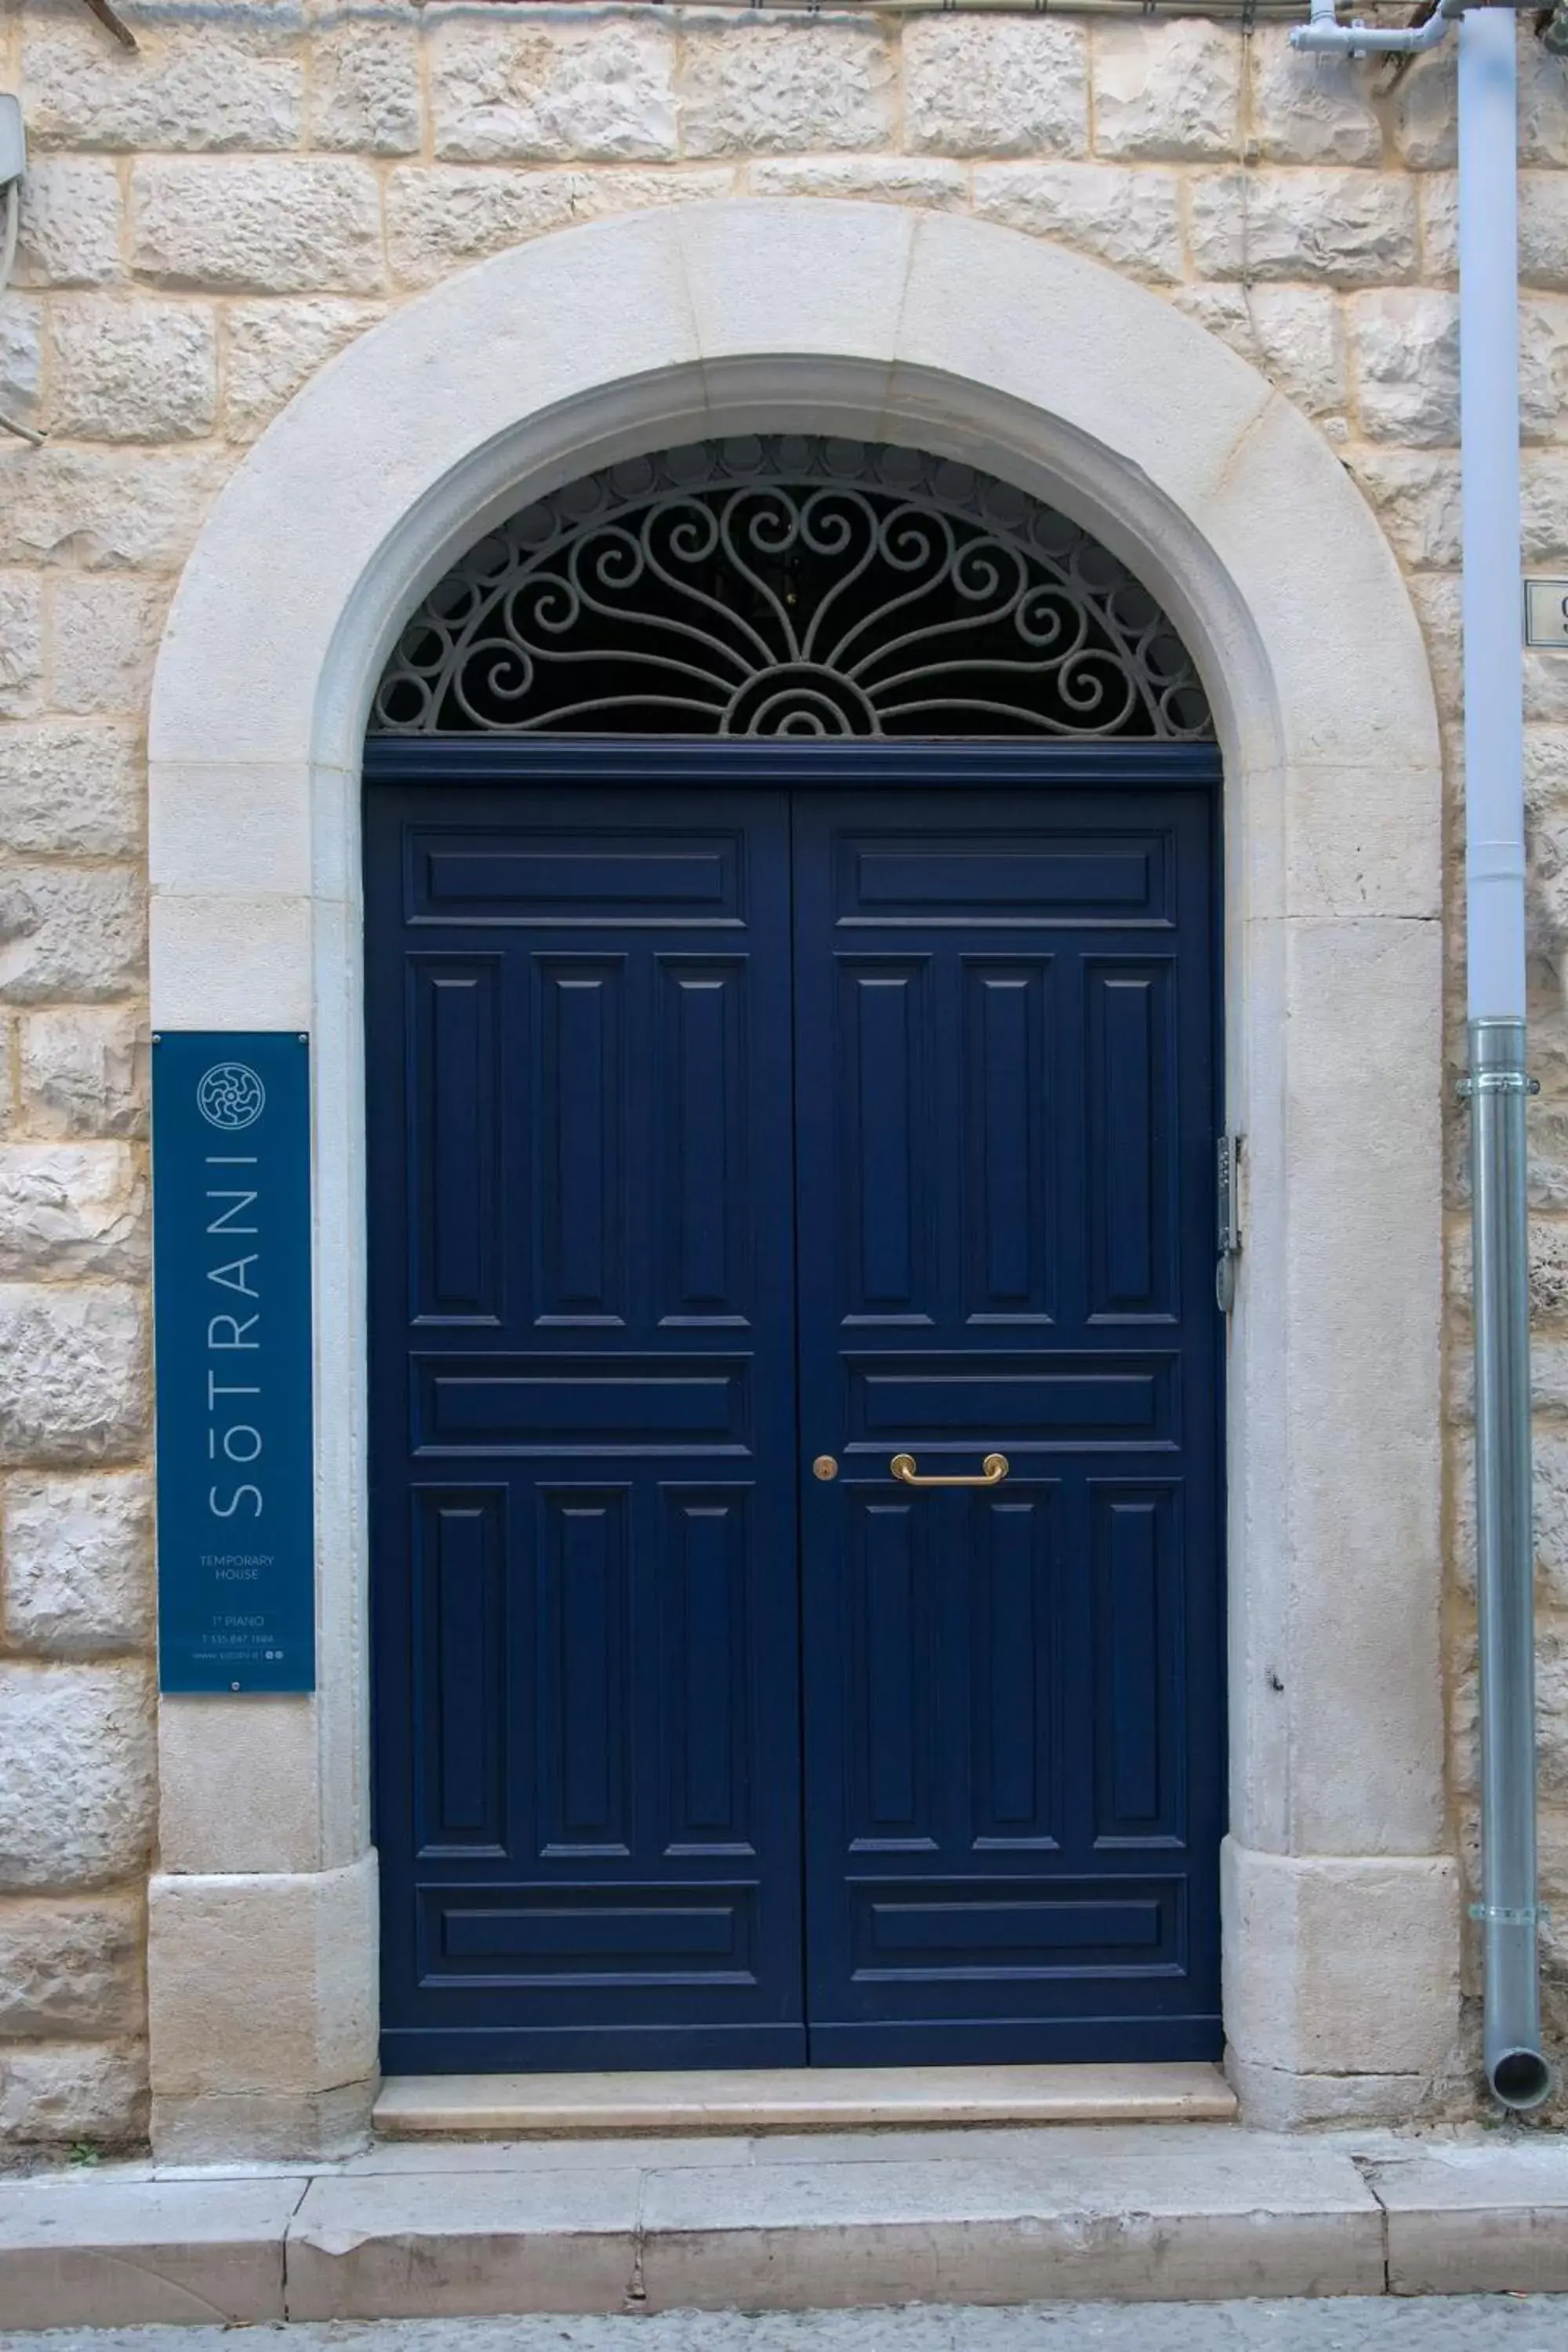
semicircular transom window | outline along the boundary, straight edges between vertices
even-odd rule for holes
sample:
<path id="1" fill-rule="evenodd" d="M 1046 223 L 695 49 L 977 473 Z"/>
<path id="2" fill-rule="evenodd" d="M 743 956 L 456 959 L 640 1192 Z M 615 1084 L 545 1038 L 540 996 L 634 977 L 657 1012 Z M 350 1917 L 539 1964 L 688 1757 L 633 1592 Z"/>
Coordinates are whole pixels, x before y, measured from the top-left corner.
<path id="1" fill-rule="evenodd" d="M 1209 708 L 1186 649 L 1155 601 L 1114 556 L 1069 520 L 1001 480 L 913 449 L 819 436 L 768 436 L 709 442 L 636 457 L 580 480 L 524 509 L 473 546 L 426 597 L 404 631 L 377 691 L 370 730 L 380 734 L 560 733 L 823 738 L 1045 737 L 1212 740 Z"/>

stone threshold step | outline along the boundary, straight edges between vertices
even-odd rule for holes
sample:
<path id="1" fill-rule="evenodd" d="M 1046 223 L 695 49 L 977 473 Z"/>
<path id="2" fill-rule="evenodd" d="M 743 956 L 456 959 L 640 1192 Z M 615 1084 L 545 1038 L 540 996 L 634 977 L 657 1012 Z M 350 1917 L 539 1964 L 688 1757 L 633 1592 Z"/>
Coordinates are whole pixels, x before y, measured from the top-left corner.
<path id="1" fill-rule="evenodd" d="M 389 2077 L 374 2106 L 374 2127 L 381 2137 L 398 2139 L 633 2134 L 723 2134 L 1091 2123 L 1226 2122 L 1236 2116 L 1237 2098 L 1216 2066 L 1203 2063 L 1143 2064 L 823 2068 L 617 2074 L 465 2074 Z"/>
<path id="2" fill-rule="evenodd" d="M 1226 2125 L 825 2136 L 808 2140 L 560 2142 L 374 2150 L 329 2170 L 127 2178 L 137 2168 L 0 2182 L 0 2339 L 24 2329 L 202 2321 L 258 2322 L 1032 2303 L 1057 2300 L 1177 2300 L 1568 2290 L 1568 2145 L 1427 2147 L 1383 2136 L 1291 2140 Z"/>

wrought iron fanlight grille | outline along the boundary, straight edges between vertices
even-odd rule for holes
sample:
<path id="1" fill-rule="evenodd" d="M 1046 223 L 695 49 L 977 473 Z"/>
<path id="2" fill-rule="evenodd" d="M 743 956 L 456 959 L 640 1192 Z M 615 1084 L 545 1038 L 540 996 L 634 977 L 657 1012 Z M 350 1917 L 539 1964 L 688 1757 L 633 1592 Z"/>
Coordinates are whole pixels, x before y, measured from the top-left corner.
<path id="1" fill-rule="evenodd" d="M 974 469 L 908 448 L 818 436 L 771 436 L 709 442 L 641 457 L 587 477 L 523 509 L 476 544 L 428 594 L 403 633 L 374 699 L 373 733 L 566 732 L 763 737 L 1038 736 L 1210 740 L 1209 709 L 1187 652 L 1153 598 L 1108 551 L 1058 511 Z"/>

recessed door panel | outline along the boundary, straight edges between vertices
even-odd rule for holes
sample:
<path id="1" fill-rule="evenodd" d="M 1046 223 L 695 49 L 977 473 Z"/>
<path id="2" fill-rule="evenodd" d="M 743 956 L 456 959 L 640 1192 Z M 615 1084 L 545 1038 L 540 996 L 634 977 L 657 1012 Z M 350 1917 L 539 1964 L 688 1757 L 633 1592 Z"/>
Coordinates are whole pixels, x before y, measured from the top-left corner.
<path id="1" fill-rule="evenodd" d="M 537 1005 L 535 1167 L 530 1193 L 535 1204 L 535 1320 L 557 1325 L 625 1323 L 627 1318 L 628 1193 L 626 1152 L 626 967 L 622 961 L 540 957 L 531 973 Z"/>
<path id="2" fill-rule="evenodd" d="M 746 1110 L 749 1091 L 760 1081 L 778 1085 L 785 1073 L 757 1073 L 748 1066 L 754 1045 L 744 961 L 710 958 L 692 962 L 663 959 L 658 965 L 659 1008 L 656 1233 L 659 1320 L 664 1326 L 743 1325 L 750 1319 L 755 1234 Z"/>
<path id="3" fill-rule="evenodd" d="M 1184 1617 L 1183 1485 L 1152 1481 L 1123 1484 L 1093 1480 L 1089 1487 L 1098 1745 L 1096 1819 L 1098 1843 L 1135 1844 L 1163 1837 L 1179 1843 L 1185 1834 L 1184 1730 L 1185 1664 L 1177 1633 Z"/>
<path id="4" fill-rule="evenodd" d="M 840 1076 L 838 1202 L 848 1293 L 847 1310 L 863 1321 L 926 1318 L 936 1275 L 930 1183 L 929 996 L 922 962 L 879 959 L 847 961 L 837 969 L 838 996 L 835 1026 Z"/>
<path id="5" fill-rule="evenodd" d="M 758 1667 L 752 1637 L 747 1565 L 754 1542 L 750 1489 L 730 1484 L 723 1486 L 665 1486 L 661 1497 L 666 1560 L 661 1583 L 667 1601 L 663 1685 L 670 1704 L 665 1851 L 669 1854 L 722 1850 L 738 1855 L 754 1853 L 753 1730 L 758 1706 L 753 1685 Z"/>
<path id="6" fill-rule="evenodd" d="M 848 1557 L 851 1643 L 846 1713 L 854 1728 L 852 1772 L 856 1798 L 850 1820 L 850 1843 L 858 1849 L 933 1845 L 932 1706 L 931 1600 L 923 1520 L 897 1493 L 871 1500 L 856 1489 L 846 1496 L 850 1518 Z"/>
<path id="7" fill-rule="evenodd" d="M 416 1778 L 418 1844 L 423 1853 L 500 1853 L 507 1843 L 506 1790 L 509 1713 L 502 1673 L 507 1599 L 507 1489 L 447 1489 L 419 1486 L 412 1491 L 411 1553 L 419 1650 L 428 1664 L 420 1688 L 421 1768 Z"/>
<path id="8" fill-rule="evenodd" d="M 629 1488 L 540 1487 L 537 1491 L 537 1618 L 531 1713 L 538 1746 L 538 1832 L 541 1853 L 630 1855 L 635 1843 L 634 1785 L 629 1741 L 634 1697 L 630 1575 Z"/>
<path id="9" fill-rule="evenodd" d="M 1089 1225 L 1088 1243 L 1091 1312 L 1097 1319 L 1173 1320 L 1181 1310 L 1177 1259 L 1180 1141 L 1174 1038 L 1176 966 L 1162 957 L 1122 962 L 1095 961 L 1086 970 L 1088 1118 L 1085 1162 L 1089 1181 Z"/>
<path id="10" fill-rule="evenodd" d="M 978 959 L 962 966 L 963 1024 L 962 1044 L 964 1136 L 962 1234 L 964 1250 L 965 1318 L 969 1323 L 1045 1325 L 1051 1320 L 1055 1299 L 1053 1142 L 1055 1131 L 1051 962 L 1045 958 L 1004 964 Z"/>
<path id="11" fill-rule="evenodd" d="M 1061 1606 L 1055 1486 L 1037 1480 L 1012 1495 L 977 1494 L 972 1510 L 970 1758 L 972 1851 L 1057 1846 L 1063 1791 L 1060 1748 L 1062 1705 L 1058 1672 Z"/>
<path id="12" fill-rule="evenodd" d="M 474 955 L 443 960 L 410 957 L 408 964 L 410 1152 L 420 1177 L 412 1244 L 411 1313 L 422 1324 L 493 1320 L 501 1313 L 499 1181 L 502 1124 L 498 999 L 500 971 L 495 958 Z"/>

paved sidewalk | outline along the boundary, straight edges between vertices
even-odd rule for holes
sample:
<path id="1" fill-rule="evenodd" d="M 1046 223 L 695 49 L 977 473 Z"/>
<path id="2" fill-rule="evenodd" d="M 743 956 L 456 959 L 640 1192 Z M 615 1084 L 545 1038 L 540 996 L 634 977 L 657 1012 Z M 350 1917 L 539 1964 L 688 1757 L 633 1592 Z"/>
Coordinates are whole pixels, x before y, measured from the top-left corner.
<path id="1" fill-rule="evenodd" d="M 378 2145 L 361 2157 L 310 2171 L 279 2166 L 199 2172 L 141 2164 L 0 2182 L 0 2328 L 470 2317 L 508 2314 L 629 2315 L 636 2328 L 657 2312 L 795 2312 L 1107 2300 L 1159 2304 L 1263 2296 L 1368 2297 L 1568 2291 L 1568 2139 L 1540 2134 L 1421 2141 L 1388 2134 L 1285 2137 L 1214 2125 L 1149 2125 L 639 2140 Z M 1042 2343 L 1057 2352 L 1062 2315 L 1037 2314 Z M 571 2343 L 561 2324 L 540 2343 Z"/>
<path id="2" fill-rule="evenodd" d="M 1568 2297 L 1476 2297 L 1409 2301 L 1384 2299 L 1258 2301 L 1231 2303 L 1040 2305 L 1001 2310 L 969 2307 L 752 2315 L 671 2314 L 651 2318 L 468 2320 L 305 2323 L 249 2330 L 257 2352 L 1568 2352 Z M 0 2334 L 0 2347 L 25 2352 L 238 2352 L 232 2330 L 194 2326 L 52 2332 L 43 2336 Z"/>

